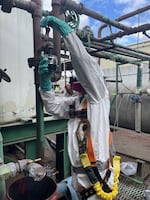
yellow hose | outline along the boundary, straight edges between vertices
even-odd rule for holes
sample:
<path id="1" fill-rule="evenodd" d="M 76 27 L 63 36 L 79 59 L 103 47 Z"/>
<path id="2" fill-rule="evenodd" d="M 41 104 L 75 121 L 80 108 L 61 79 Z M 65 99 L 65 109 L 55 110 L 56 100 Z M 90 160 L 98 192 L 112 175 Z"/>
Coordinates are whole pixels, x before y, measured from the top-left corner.
<path id="1" fill-rule="evenodd" d="M 118 186 L 119 182 L 120 168 L 120 156 L 114 156 L 113 161 L 114 173 L 115 171 L 114 178 L 114 184 L 112 188 L 112 192 L 108 193 L 103 191 L 103 190 L 99 182 L 93 185 L 94 190 L 96 191 L 96 195 L 104 200 L 111 200 L 115 199 L 118 194 Z"/>

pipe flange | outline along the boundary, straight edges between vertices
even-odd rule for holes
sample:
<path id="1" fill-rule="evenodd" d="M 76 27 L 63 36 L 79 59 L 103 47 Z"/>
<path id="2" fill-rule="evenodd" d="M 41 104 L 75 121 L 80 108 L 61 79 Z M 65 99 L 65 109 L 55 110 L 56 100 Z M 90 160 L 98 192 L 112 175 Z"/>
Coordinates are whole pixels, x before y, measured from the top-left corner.
<path id="1" fill-rule="evenodd" d="M 11 12 L 13 5 L 13 0 L 2 0 L 2 5 L 1 9 L 2 11 L 7 13 L 11 13 Z"/>
<path id="2" fill-rule="evenodd" d="M 60 0 L 52 0 L 52 6 L 56 5 L 61 6 L 61 4 Z"/>

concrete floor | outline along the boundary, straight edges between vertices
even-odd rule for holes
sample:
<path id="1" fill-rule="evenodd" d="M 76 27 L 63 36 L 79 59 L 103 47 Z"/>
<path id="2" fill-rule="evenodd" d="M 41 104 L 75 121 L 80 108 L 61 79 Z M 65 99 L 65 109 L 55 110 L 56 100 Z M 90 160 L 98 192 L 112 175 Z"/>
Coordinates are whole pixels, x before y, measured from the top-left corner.
<path id="1" fill-rule="evenodd" d="M 126 129 L 120 128 L 119 128 L 115 131 L 113 131 L 113 139 L 117 154 L 119 154 L 121 157 L 121 162 L 134 162 L 138 163 L 137 175 L 136 176 L 141 179 L 144 183 L 146 185 L 150 186 L 150 134 L 142 133 L 138 133 L 134 131 Z"/>
<path id="2" fill-rule="evenodd" d="M 150 134 L 142 133 L 138 133 L 134 131 L 126 129 L 120 128 L 117 129 L 117 130 L 113 132 L 113 137 L 114 143 L 116 150 L 116 151 L 120 153 L 134 158 L 144 160 L 142 161 L 150 162 Z"/>

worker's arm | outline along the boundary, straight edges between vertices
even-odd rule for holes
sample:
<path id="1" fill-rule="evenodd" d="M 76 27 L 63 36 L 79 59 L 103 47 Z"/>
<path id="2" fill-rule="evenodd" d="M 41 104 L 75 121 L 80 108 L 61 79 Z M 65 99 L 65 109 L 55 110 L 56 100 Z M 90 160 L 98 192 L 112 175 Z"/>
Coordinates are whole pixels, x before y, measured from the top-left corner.
<path id="1" fill-rule="evenodd" d="M 75 33 L 74 32 L 69 34 L 64 38 L 64 39 L 66 46 L 70 52 L 71 54 L 72 59 L 72 63 L 73 67 L 75 70 L 80 82 L 86 91 L 89 96 L 91 101 L 98 101 L 106 95 L 107 91 L 104 81 L 103 72 L 97 62 L 86 50 L 84 46 L 81 41 Z"/>
<path id="2" fill-rule="evenodd" d="M 70 53 L 72 58 L 72 63 L 73 67 L 75 70 L 79 80 L 81 84 L 84 88 L 89 96 L 91 101 L 98 101 L 102 98 L 109 94 L 108 93 L 104 82 L 103 73 L 95 59 L 91 56 L 89 55 L 81 41 L 72 29 L 63 21 L 53 16 L 49 16 L 41 20 L 41 27 L 44 27 L 48 25 L 60 32 L 64 39 L 66 46 Z"/>
<path id="3" fill-rule="evenodd" d="M 69 106 L 74 103 L 77 98 L 80 98 L 78 97 L 65 97 L 55 96 L 55 93 L 53 89 L 52 90 L 51 76 L 52 72 L 48 67 L 48 63 L 47 58 L 43 57 L 41 57 L 41 58 L 38 70 L 40 81 L 40 92 L 43 103 L 45 108 L 48 113 L 62 117 L 68 118 L 69 117 L 68 112 L 69 114 Z"/>

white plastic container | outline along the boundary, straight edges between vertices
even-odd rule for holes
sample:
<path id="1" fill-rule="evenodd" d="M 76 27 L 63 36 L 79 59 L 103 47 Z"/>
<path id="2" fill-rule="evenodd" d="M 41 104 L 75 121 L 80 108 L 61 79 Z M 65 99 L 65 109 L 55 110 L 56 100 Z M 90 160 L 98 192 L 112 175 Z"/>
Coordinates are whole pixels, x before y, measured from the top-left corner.
<path id="1" fill-rule="evenodd" d="M 33 57 L 33 33 L 32 18 L 31 14 L 23 10 L 17 8 L 13 8 L 10 14 L 0 11 L 0 25 L 1 29 L 0 34 L 0 69 L 7 69 L 6 73 L 8 74 L 11 79 L 11 82 L 7 82 L 3 79 L 0 83 L 0 124 L 3 124 L 13 122 L 19 120 L 23 117 L 29 117 L 34 115 L 35 111 L 35 95 L 34 78 L 33 69 L 29 68 L 27 60 L 29 57 Z"/>

